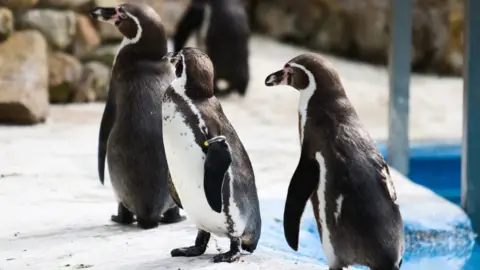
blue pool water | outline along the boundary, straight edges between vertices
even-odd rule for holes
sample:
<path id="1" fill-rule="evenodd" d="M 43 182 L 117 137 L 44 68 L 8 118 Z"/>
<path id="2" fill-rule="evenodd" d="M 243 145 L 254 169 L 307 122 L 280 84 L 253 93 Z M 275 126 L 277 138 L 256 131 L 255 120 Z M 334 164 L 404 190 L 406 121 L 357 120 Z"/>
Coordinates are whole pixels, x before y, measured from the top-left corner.
<path id="1" fill-rule="evenodd" d="M 431 189 L 441 196 L 460 206 L 461 182 L 461 144 L 457 143 L 443 144 L 415 144 L 411 146 L 410 153 L 410 171 L 408 177 L 415 182 Z M 386 158 L 386 147 L 383 145 L 379 145 L 381 151 Z"/>
<path id="2" fill-rule="evenodd" d="M 479 257 L 480 248 L 473 249 L 475 235 L 470 230 L 469 218 L 458 207 L 449 207 L 450 203 L 443 202 L 436 205 L 442 209 L 430 213 L 432 209 L 428 204 L 419 205 L 414 202 L 412 206 L 409 202 L 401 204 L 401 210 L 405 228 L 405 247 L 404 262 L 400 270 L 468 270 L 479 269 L 480 264 Z M 282 224 L 283 208 L 278 206 L 285 203 L 279 199 L 262 200 L 261 204 L 262 214 L 262 236 L 260 240 L 262 248 L 275 250 L 275 254 L 283 254 L 286 259 L 296 260 L 300 259 L 323 265 L 327 265 L 310 205 L 304 213 L 302 220 L 299 237 L 299 248 L 298 252 L 291 250 L 285 241 Z M 355 266 L 360 269 L 369 269 L 361 266 Z M 473 252 L 477 254 L 472 256 Z"/>
<path id="3" fill-rule="evenodd" d="M 410 171 L 408 176 L 411 180 L 428 188 L 455 204 L 460 205 L 461 199 L 461 158 L 462 148 L 460 143 L 450 143 L 446 144 L 422 144 L 412 145 L 410 152 Z M 472 253 L 469 259 L 463 267 L 458 269 L 471 270 L 480 269 L 480 244 L 477 243 L 473 248 Z M 385 157 L 387 152 L 385 145 L 380 145 L 380 148 Z"/>
<path id="4" fill-rule="evenodd" d="M 475 236 L 471 231 L 470 222 L 467 216 L 459 209 L 453 210 L 436 207 L 436 213 L 430 215 L 429 205 L 410 205 L 401 206 L 402 215 L 405 221 L 406 247 L 402 270 L 480 270 L 480 245 L 475 243 Z M 461 144 L 422 145 L 412 145 L 410 152 L 410 172 L 408 176 L 413 181 L 430 189 L 455 204 L 460 205 L 461 173 Z M 281 209 L 277 206 L 283 202 L 274 201 L 272 202 L 262 202 L 262 207 L 271 217 L 262 227 L 264 246 L 273 248 L 278 252 L 284 252 L 286 257 L 293 256 L 301 256 L 307 259 L 326 263 L 313 216 L 303 218 L 301 227 L 299 252 L 293 252 L 285 242 L 283 235 L 282 216 Z M 379 145 L 382 152 L 386 157 L 386 150 L 383 145 Z M 361 267 L 356 266 L 361 269 L 369 269 Z"/>

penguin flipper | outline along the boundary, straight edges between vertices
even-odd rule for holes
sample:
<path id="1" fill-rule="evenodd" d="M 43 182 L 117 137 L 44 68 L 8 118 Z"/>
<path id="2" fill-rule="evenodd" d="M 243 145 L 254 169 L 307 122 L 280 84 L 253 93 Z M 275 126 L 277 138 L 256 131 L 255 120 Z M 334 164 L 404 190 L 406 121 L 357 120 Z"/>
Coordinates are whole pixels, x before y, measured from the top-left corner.
<path id="1" fill-rule="evenodd" d="M 183 207 L 181 203 L 181 201 L 179 197 L 175 187 L 171 178 L 171 176 L 169 173 L 168 182 L 168 183 L 170 194 L 174 202 L 179 208 L 183 209 Z"/>
<path id="2" fill-rule="evenodd" d="M 212 209 L 217 213 L 221 213 L 222 205 L 222 188 L 225 176 L 232 161 L 231 153 L 230 152 L 224 141 L 220 142 L 214 142 L 209 144 L 207 149 L 207 154 L 205 159 L 204 168 L 204 190 L 206 197 L 207 201 Z"/>
<path id="3" fill-rule="evenodd" d="M 100 126 L 99 137 L 98 153 L 97 157 L 98 161 L 98 171 L 100 182 L 104 185 L 104 176 L 105 162 L 107 147 L 107 143 L 109 135 L 114 123 L 115 117 L 115 107 L 114 96 L 111 86 L 108 92 L 105 108 L 102 117 Z"/>
<path id="4" fill-rule="evenodd" d="M 285 205 L 283 221 L 285 238 L 289 246 L 297 252 L 299 239 L 298 241 L 301 218 L 307 203 L 311 196 L 318 186 L 319 182 L 319 167 L 317 162 L 302 155 L 298 165 L 290 182 L 287 194 Z"/>
<path id="5" fill-rule="evenodd" d="M 191 32 L 197 29 L 199 29 L 202 24 L 204 16 L 204 6 L 205 4 L 200 1 L 192 1 L 188 8 L 185 12 L 181 19 L 178 23 L 176 29 L 173 39 L 174 47 L 174 51 L 177 52 L 183 48 L 189 37 Z"/>

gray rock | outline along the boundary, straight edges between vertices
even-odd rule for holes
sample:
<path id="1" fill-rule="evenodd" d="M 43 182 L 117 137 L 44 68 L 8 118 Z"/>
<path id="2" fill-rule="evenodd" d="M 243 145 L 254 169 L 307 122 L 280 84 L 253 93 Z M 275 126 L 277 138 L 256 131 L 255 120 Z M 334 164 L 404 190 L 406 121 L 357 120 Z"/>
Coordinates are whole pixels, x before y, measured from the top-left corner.
<path id="1" fill-rule="evenodd" d="M 99 47 L 93 51 L 89 53 L 82 58 L 83 61 L 98 61 L 105 64 L 110 67 L 113 63 L 114 58 L 117 52 L 119 44 L 106 44 L 108 45 L 103 45 Z"/>
<path id="2" fill-rule="evenodd" d="M 0 42 L 1 42 L 7 39 L 12 33 L 14 29 L 14 20 L 12 12 L 9 9 L 0 7 Z"/>
<path id="3" fill-rule="evenodd" d="M 81 101 L 86 102 L 96 100 L 106 101 L 108 91 L 108 87 L 111 73 L 109 67 L 99 62 L 92 61 L 94 62 L 89 62 L 84 65 L 82 76 L 80 83 L 74 96 L 74 101 Z"/>
<path id="4" fill-rule="evenodd" d="M 51 7 L 56 8 L 71 9 L 75 9 L 88 4 L 93 1 L 89 0 L 39 0 L 39 1 L 38 5 L 42 7 Z"/>
<path id="5" fill-rule="evenodd" d="M 50 102 L 54 103 L 61 102 L 66 102 L 72 100 L 72 94 L 79 83 L 82 72 L 82 65 L 76 58 L 71 55 L 61 52 L 49 52 L 48 57 L 49 79 L 49 92 Z"/>
<path id="6" fill-rule="evenodd" d="M 37 4 L 38 0 L 0 0 L 0 6 L 4 6 L 11 9 L 25 9 L 34 7 Z"/>
<path id="7" fill-rule="evenodd" d="M 161 1 L 153 0 L 146 0 L 157 12 L 160 16 L 164 25 L 167 35 L 171 36 L 174 32 L 175 28 L 177 24 L 187 7 L 190 1 L 188 0 L 165 0 Z"/>
<path id="8" fill-rule="evenodd" d="M 65 49 L 71 45 L 76 32 L 76 13 L 72 11 L 64 11 L 45 9 L 32 9 L 19 16 L 19 24 L 21 28 L 31 28 L 39 30 L 46 38 L 49 43 L 56 49 Z"/>
<path id="9" fill-rule="evenodd" d="M 273 4 L 277 1 L 269 0 L 259 1 L 255 14 L 259 25 L 259 27 L 262 31 L 275 38 L 283 38 L 290 35 L 294 34 L 294 14 L 290 14 L 287 12 L 287 8 L 283 7 L 280 3 Z"/>
<path id="10" fill-rule="evenodd" d="M 32 124 L 42 122 L 47 118 L 49 111 L 48 90 L 47 44 L 44 38 L 38 31 L 32 30 L 15 32 L 9 39 L 0 45 L 0 123 L 23 124 Z"/>
<path id="11" fill-rule="evenodd" d="M 111 7 L 119 5 L 127 1 L 123 0 L 93 0 L 94 5 L 96 6 L 107 7 Z M 158 0 L 161 1 L 163 0 Z"/>
<path id="12" fill-rule="evenodd" d="M 258 30 L 277 39 L 287 39 L 310 48 L 316 49 L 379 64 L 386 64 L 388 60 L 389 45 L 391 34 L 391 1 L 383 0 L 309 0 L 294 1 L 290 0 L 262 0 L 257 2 L 254 15 Z M 463 40 L 465 19 L 463 11 L 465 7 L 465 0 L 417 0 L 413 2 L 412 44 L 412 65 L 416 71 L 461 75 L 463 68 Z"/>
<path id="13" fill-rule="evenodd" d="M 73 45 L 73 54 L 77 57 L 81 58 L 85 55 L 89 53 L 99 46 L 101 42 L 100 37 L 91 20 L 85 15 L 79 14 L 77 17 L 77 28 L 75 37 Z"/>
<path id="14" fill-rule="evenodd" d="M 120 33 L 116 27 L 110 24 L 101 22 L 98 24 L 99 28 L 100 36 L 103 41 L 112 42 L 114 42 L 122 40 L 123 38 L 122 34 Z"/>

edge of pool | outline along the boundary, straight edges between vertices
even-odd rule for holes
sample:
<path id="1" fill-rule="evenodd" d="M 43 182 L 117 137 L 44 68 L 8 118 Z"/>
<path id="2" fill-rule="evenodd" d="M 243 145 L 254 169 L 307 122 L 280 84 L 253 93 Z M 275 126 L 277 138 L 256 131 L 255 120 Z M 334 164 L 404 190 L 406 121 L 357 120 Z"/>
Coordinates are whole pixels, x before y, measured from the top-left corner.
<path id="1" fill-rule="evenodd" d="M 470 270 L 472 265 L 479 265 L 471 262 L 473 250 L 478 248 L 475 244 L 476 235 L 471 226 L 471 221 L 458 203 L 441 193 L 449 188 L 460 197 L 460 181 L 461 143 L 453 141 L 443 142 L 418 142 L 411 142 L 409 154 L 411 171 L 408 176 L 404 176 L 396 171 L 392 173 L 392 177 L 398 185 L 397 192 L 400 196 L 399 204 L 404 220 L 405 235 L 406 241 L 404 263 L 401 269 L 406 270 L 420 269 L 425 270 L 449 269 L 456 270 Z M 326 263 L 313 216 L 311 212 L 311 207 L 307 206 L 302 222 L 300 235 L 301 243 L 297 254 L 308 259 L 318 260 L 322 263 Z M 282 240 L 283 230 L 281 209 L 278 208 L 279 201 L 262 201 L 262 208 L 267 208 L 265 212 L 271 214 L 268 222 L 264 227 L 267 241 L 269 246 L 287 254 L 292 253 Z M 378 145 L 383 155 L 387 158 L 385 143 L 379 142 Z M 438 168 L 439 162 L 445 162 L 449 165 Z M 356 269 L 365 269 L 360 266 L 355 266 Z M 478 254 L 473 260 L 478 260 Z"/>

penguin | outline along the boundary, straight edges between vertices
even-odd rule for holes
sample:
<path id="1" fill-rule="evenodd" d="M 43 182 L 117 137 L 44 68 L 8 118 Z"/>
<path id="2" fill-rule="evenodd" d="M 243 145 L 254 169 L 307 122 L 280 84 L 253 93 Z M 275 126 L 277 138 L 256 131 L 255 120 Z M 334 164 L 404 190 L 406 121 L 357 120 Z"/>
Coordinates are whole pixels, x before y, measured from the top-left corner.
<path id="1" fill-rule="evenodd" d="M 293 250 L 298 250 L 298 238 L 300 222 L 307 202 L 309 198 L 312 204 L 322 245 L 330 270 L 338 270 L 356 264 L 367 266 L 374 270 L 395 270 L 400 268 L 404 251 L 404 229 L 394 185 L 391 179 L 388 166 L 349 100 L 337 71 L 327 59 L 315 53 L 304 53 L 289 60 L 282 69 L 267 76 L 265 80 L 265 86 L 288 85 L 298 90 L 300 94 L 298 110 L 299 116 L 299 133 L 301 148 L 299 162 L 290 182 L 285 203 L 283 224 L 286 241 Z"/>
<path id="2" fill-rule="evenodd" d="M 244 0 L 192 0 L 189 6 L 178 23 L 173 37 L 174 51 L 178 51 L 183 48 L 191 33 L 195 30 L 196 34 L 197 47 L 207 53 L 213 63 L 215 71 L 215 75 L 214 94 L 218 97 L 224 97 L 235 91 L 242 96 L 246 95 L 250 77 L 249 70 L 249 49 L 250 27 Z"/>
<path id="3" fill-rule="evenodd" d="M 159 222 L 168 224 L 182 221 L 186 218 L 180 215 L 179 208 L 170 195 L 169 180 L 171 182 L 162 139 L 162 127 L 158 123 L 161 119 L 161 103 L 162 95 L 175 77 L 170 66 L 161 61 L 167 50 L 167 42 L 165 32 L 159 16 L 150 6 L 142 3 L 134 4 L 128 3 L 113 7 L 96 7 L 90 12 L 93 18 L 115 25 L 124 37 L 114 60 L 107 99 L 100 126 L 98 152 L 98 170 L 100 181 L 104 185 L 104 168 L 106 155 L 112 185 L 118 204 L 117 214 L 111 217 L 112 221 L 121 224 L 132 224 L 136 215 L 137 225 L 143 229 L 151 229 L 157 227 Z"/>
<path id="4" fill-rule="evenodd" d="M 213 262 L 234 262 L 240 258 L 240 248 L 252 254 L 257 246 L 261 233 L 261 220 L 259 203 L 252 164 L 246 151 L 234 128 L 225 115 L 221 105 L 213 94 L 214 70 L 212 62 L 204 52 L 197 48 L 186 47 L 177 52 L 168 53 L 165 58 L 175 71 L 176 77 L 166 91 L 162 101 L 163 129 L 163 136 L 165 151 L 173 182 L 184 210 L 189 218 L 194 222 L 198 230 L 194 246 L 173 249 L 170 255 L 174 257 L 189 257 L 202 255 L 206 250 L 211 234 L 230 239 L 230 251 L 213 256 Z"/>

